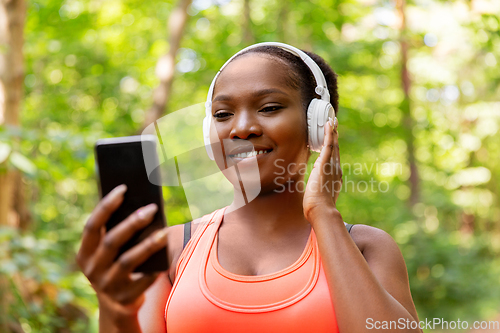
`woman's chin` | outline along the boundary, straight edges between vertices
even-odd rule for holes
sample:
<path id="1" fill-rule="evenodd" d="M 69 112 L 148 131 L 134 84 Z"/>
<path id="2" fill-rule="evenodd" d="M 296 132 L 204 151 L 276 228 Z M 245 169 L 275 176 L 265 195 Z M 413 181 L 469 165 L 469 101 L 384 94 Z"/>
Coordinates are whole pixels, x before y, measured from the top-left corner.
<path id="1" fill-rule="evenodd" d="M 245 192 L 245 195 L 249 198 L 254 198 L 260 193 L 261 189 L 261 181 L 259 172 L 258 167 L 256 168 L 243 169 L 234 167 L 230 167 L 221 171 L 223 174 L 233 186 L 236 191 L 241 192 Z"/>

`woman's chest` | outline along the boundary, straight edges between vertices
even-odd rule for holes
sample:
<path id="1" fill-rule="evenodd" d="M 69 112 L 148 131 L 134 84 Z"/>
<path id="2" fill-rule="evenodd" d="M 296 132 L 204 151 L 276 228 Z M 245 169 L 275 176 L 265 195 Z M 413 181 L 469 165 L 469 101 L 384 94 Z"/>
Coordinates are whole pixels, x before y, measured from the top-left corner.
<path id="1" fill-rule="evenodd" d="M 181 273 L 168 301 L 166 310 L 167 331 L 188 333 L 195 332 L 307 332 L 337 332 L 337 325 L 328 287 L 320 259 L 314 247 L 310 245 L 296 262 L 286 268 L 270 274 L 255 276 L 238 275 L 226 270 L 219 265 L 212 251 L 195 251 Z"/>
<path id="2" fill-rule="evenodd" d="M 237 240 L 229 238 L 227 241 L 222 241 L 216 236 L 216 243 L 214 249 L 217 260 L 221 267 L 228 271 L 238 275 L 251 276 L 265 275 L 274 273 L 283 270 L 297 262 L 307 249 L 309 238 L 297 241 L 288 242 L 288 244 L 284 243 L 269 243 L 267 244 L 261 241 L 241 240 Z"/>
<path id="3" fill-rule="evenodd" d="M 310 231 L 308 239 L 296 247 L 295 253 L 277 257 L 282 261 L 280 266 L 275 265 L 277 261 L 268 261 L 269 274 L 249 275 L 238 274 L 222 267 L 217 256 L 217 224 L 211 224 L 196 236 L 184 254 L 177 268 L 178 275 L 167 301 L 165 316 L 168 333 L 223 332 L 231 332 L 248 333 L 257 331 L 262 332 L 338 332 L 335 314 L 314 233 Z M 228 248 L 229 255 L 227 259 L 237 261 L 241 254 L 231 255 L 234 248 Z M 270 257 L 276 258 L 276 254 L 294 252 L 284 247 L 281 251 L 274 251 Z M 248 248 L 248 253 L 252 254 L 251 246 L 246 243 L 241 243 L 236 248 Z M 226 266 L 230 268 L 256 269 L 251 266 Z M 265 250 L 252 255 L 265 256 Z M 286 259 L 293 263 L 285 263 Z"/>

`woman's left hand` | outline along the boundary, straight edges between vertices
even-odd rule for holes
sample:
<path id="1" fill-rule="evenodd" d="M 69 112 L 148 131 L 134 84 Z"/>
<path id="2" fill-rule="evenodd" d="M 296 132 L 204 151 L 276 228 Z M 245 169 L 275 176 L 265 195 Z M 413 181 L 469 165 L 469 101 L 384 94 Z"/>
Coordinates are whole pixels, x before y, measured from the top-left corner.
<path id="1" fill-rule="evenodd" d="M 338 133 L 337 128 L 338 122 L 336 116 L 334 120 L 330 119 L 325 125 L 325 134 L 323 147 L 318 158 L 315 162 L 307 183 L 303 201 L 303 208 L 305 217 L 310 221 L 317 212 L 325 209 L 332 208 L 336 209 L 336 202 L 342 186 L 342 173 L 339 154 Z"/>

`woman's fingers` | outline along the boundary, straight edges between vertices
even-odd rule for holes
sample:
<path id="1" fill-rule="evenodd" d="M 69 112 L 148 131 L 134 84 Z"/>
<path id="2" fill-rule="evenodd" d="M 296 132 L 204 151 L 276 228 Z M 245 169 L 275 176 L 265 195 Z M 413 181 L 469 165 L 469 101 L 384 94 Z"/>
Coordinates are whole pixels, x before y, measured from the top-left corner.
<path id="1" fill-rule="evenodd" d="M 138 266 L 155 253 L 166 245 L 167 233 L 168 228 L 166 227 L 154 233 L 132 248 L 122 254 L 113 265 L 110 270 L 108 278 L 111 280 L 118 279 L 122 276 L 128 276 Z"/>
<path id="2" fill-rule="evenodd" d="M 126 185 L 123 184 L 116 187 L 101 200 L 87 222 L 83 231 L 81 247 L 77 255 L 77 261 L 81 268 L 89 257 L 94 253 L 101 240 L 101 232 L 102 228 L 108 220 L 112 213 L 119 207 L 123 200 L 123 195 L 127 189 Z"/>
<path id="3" fill-rule="evenodd" d="M 127 288 L 123 288 L 120 292 L 114 295 L 115 300 L 119 302 L 124 305 L 128 305 L 136 302 L 139 298 L 151 284 L 153 284 L 156 279 L 159 275 L 159 273 L 152 274 L 145 274 L 132 282 Z"/>
<path id="4" fill-rule="evenodd" d="M 330 182 L 328 175 L 333 175 L 333 183 L 331 188 L 335 192 L 331 194 L 335 200 L 342 185 L 342 173 L 339 154 L 338 133 L 337 129 L 338 121 L 336 117 L 333 119 L 329 118 L 328 124 L 325 124 L 325 135 L 323 147 L 319 156 L 314 165 L 315 168 L 320 168 L 319 172 L 323 175 L 319 180 L 321 182 Z M 326 187 L 330 189 L 330 186 Z"/>
<path id="5" fill-rule="evenodd" d="M 107 232 L 102 241 L 95 254 L 95 258 L 99 262 L 99 266 L 104 269 L 111 265 L 119 251 L 120 247 L 126 243 L 135 233 L 149 224 L 152 220 L 158 208 L 156 204 L 150 204 L 137 210 L 116 226 Z"/>
<path id="6" fill-rule="evenodd" d="M 335 168 L 334 174 L 339 178 L 341 179 L 342 178 L 342 174 L 340 162 L 339 146 L 338 137 L 338 121 L 336 117 L 335 119 L 335 123 L 333 131 L 333 151 L 334 149 L 333 156 Z"/>
<path id="7" fill-rule="evenodd" d="M 333 134 L 334 140 L 334 157 L 331 159 L 334 159 L 334 173 L 335 177 L 334 184 L 334 202 L 336 203 L 337 199 L 342 188 L 343 180 L 343 175 L 341 166 L 340 161 L 339 144 L 338 139 L 338 121 L 335 117 L 334 136 Z"/>
<path id="8" fill-rule="evenodd" d="M 157 278 L 158 274 L 132 274 L 133 270 L 148 258 L 166 245 L 166 228 L 150 236 L 134 247 L 119 256 L 116 262 L 114 262 L 121 247 L 138 231 L 150 224 L 158 209 L 157 205 L 153 204 L 143 207 L 132 214 L 106 233 L 106 223 L 114 212 L 123 202 L 123 195 L 126 190 L 126 185 L 117 187 L 102 199 L 94 210 L 85 227 L 82 237 L 82 244 L 77 256 L 77 261 L 83 272 L 96 291 L 100 300 L 107 300 L 120 310 L 136 312 L 144 300 L 144 292 Z"/>
<path id="9" fill-rule="evenodd" d="M 333 145 L 332 122 L 329 117 L 329 121 L 325 124 L 324 129 L 325 133 L 323 147 L 321 151 L 319 156 L 314 164 L 314 167 L 322 166 L 330 162 L 333 150 Z"/>

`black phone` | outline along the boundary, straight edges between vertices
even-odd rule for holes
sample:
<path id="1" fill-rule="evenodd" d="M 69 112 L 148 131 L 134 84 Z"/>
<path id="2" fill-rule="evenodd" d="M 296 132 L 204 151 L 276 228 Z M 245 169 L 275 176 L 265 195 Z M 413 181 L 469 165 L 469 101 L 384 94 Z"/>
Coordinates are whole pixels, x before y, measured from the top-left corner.
<path id="1" fill-rule="evenodd" d="M 151 165 L 159 165 L 156 150 L 156 143 L 154 135 L 139 135 L 135 136 L 101 139 L 95 143 L 95 158 L 101 199 L 117 186 L 121 184 L 126 184 L 127 190 L 124 195 L 124 199 L 121 205 L 111 216 L 106 225 L 106 230 L 110 230 L 125 219 L 136 210 L 143 206 L 153 203 L 157 205 L 158 209 L 151 223 L 139 231 L 125 244 L 121 247 L 117 257 L 146 238 L 156 230 L 164 228 L 166 224 L 163 201 L 162 188 L 159 181 L 159 168 L 154 170 L 148 176 L 145 163 L 145 155 Z M 166 246 L 152 255 L 133 271 L 138 272 L 149 273 L 167 270 L 168 264 Z"/>

